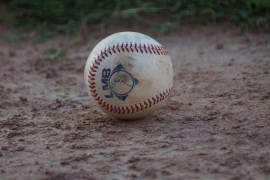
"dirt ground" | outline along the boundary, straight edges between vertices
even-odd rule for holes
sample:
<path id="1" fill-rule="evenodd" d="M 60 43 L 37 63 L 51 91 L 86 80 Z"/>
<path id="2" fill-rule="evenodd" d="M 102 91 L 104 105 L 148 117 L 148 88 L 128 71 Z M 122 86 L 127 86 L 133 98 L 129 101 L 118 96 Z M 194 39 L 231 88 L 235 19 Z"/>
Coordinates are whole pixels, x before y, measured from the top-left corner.
<path id="1" fill-rule="evenodd" d="M 176 29 L 167 35 L 149 34 L 167 47 L 173 61 L 174 69 L 174 90 L 165 105 L 153 114 L 141 120 L 113 120 L 106 116 L 96 107 L 87 94 L 83 79 L 84 64 L 91 50 L 101 39 L 114 32 L 130 30 L 150 34 L 142 27 L 124 26 L 89 29 L 76 37 L 60 36 L 35 45 L 31 38 L 31 32 L 20 32 L 28 37 L 14 43 L 4 40 L 0 41 L 0 180 L 28 179 L 38 180 L 131 179 L 159 179 L 178 180 L 182 179 L 193 180 L 202 179 L 257 180 L 270 180 L 270 34 L 254 32 L 245 34 L 231 24 L 219 24 L 217 25 L 193 25 Z M 47 48 L 64 48 L 70 45 L 74 38 L 81 38 L 80 42 L 70 48 L 65 56 L 57 60 L 50 60 L 44 52 Z M 1 36 L 11 37 L 14 33 L 7 27 L 0 24 Z"/>

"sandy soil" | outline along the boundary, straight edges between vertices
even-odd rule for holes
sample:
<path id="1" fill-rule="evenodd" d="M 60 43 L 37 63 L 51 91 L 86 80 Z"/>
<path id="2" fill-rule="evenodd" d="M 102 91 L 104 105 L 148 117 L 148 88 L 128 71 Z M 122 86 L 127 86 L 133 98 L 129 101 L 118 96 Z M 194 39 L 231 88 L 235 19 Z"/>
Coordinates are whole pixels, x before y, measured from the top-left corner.
<path id="1" fill-rule="evenodd" d="M 168 48 L 173 61 L 175 73 L 174 90 L 166 104 L 152 115 L 144 119 L 128 121 L 111 119 L 103 115 L 92 102 L 85 89 L 83 79 L 83 69 L 87 56 L 96 43 L 111 33 L 126 30 L 133 30 L 149 34 L 144 28 L 122 26 L 103 29 L 89 29 L 77 37 L 59 36 L 40 44 L 33 44 L 30 32 L 20 32 L 28 37 L 15 43 L 0 40 L 0 180 L 25 179 L 44 180 L 125 179 L 162 179 L 175 180 L 184 179 L 193 180 L 197 179 L 264 180 L 270 179 L 270 35 L 262 33 L 241 33 L 240 30 L 228 24 L 210 25 L 212 26 L 199 25 L 176 29 L 168 35 L 160 36 L 152 35 Z M 50 60 L 43 52 L 49 48 L 64 48 L 71 45 L 74 38 L 82 38 L 79 43 L 70 48 L 66 56 L 54 61 Z M 1 25 L 1 36 L 13 36 L 6 26 Z"/>

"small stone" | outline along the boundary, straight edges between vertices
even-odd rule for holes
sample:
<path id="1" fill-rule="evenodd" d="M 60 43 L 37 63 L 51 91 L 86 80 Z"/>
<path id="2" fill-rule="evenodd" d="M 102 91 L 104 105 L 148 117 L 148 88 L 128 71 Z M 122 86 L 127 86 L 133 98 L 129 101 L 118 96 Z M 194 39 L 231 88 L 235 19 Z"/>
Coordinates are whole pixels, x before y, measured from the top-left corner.
<path id="1" fill-rule="evenodd" d="M 264 165 L 266 166 L 261 167 L 261 169 L 264 173 L 269 174 L 270 174 L 270 166 Z"/>
<path id="2" fill-rule="evenodd" d="M 195 168 L 194 171 L 196 172 L 200 172 L 200 169 L 199 168 Z"/>
<path id="3" fill-rule="evenodd" d="M 220 43 L 219 42 L 216 46 L 216 49 L 220 50 L 224 48 L 224 45 Z"/>
<path id="4" fill-rule="evenodd" d="M 8 55 L 11 57 L 13 57 L 17 55 L 14 51 L 10 51 Z"/>
<path id="5" fill-rule="evenodd" d="M 160 173 L 164 176 L 168 176 L 172 175 L 172 173 L 166 170 L 164 170 Z"/>
<path id="6" fill-rule="evenodd" d="M 16 148 L 16 151 L 23 151 L 25 148 L 22 146 L 20 146 Z"/>
<path id="7" fill-rule="evenodd" d="M 156 177 L 157 179 L 156 170 L 151 168 L 152 169 L 147 169 L 143 174 L 143 176 L 155 179 Z"/>
<path id="8" fill-rule="evenodd" d="M 59 163 L 63 166 L 64 166 L 69 164 L 69 162 L 67 161 L 63 161 Z"/>
<path id="9" fill-rule="evenodd" d="M 227 147 L 221 147 L 221 150 L 227 150 Z"/>
<path id="10" fill-rule="evenodd" d="M 139 161 L 140 159 L 136 157 L 131 157 L 128 161 L 128 163 L 134 163 Z"/>
<path id="11" fill-rule="evenodd" d="M 7 146 L 3 146 L 2 145 L 1 150 L 5 151 L 9 149 L 8 148 Z"/>
<path id="12" fill-rule="evenodd" d="M 137 175 L 135 174 L 131 174 L 130 177 L 134 179 L 138 178 L 137 177 Z"/>
<path id="13" fill-rule="evenodd" d="M 26 102 L 29 100 L 25 97 L 21 96 L 20 99 L 20 101 L 25 103 Z"/>

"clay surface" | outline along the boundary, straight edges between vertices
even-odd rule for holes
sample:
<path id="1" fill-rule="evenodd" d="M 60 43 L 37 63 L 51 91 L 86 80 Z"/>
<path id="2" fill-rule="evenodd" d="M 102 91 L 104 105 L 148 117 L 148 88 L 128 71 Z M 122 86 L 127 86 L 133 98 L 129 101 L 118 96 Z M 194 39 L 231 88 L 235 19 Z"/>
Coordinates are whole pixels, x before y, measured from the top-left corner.
<path id="1" fill-rule="evenodd" d="M 252 180 L 256 179 L 267 180 L 270 176 L 270 34 L 256 32 L 244 33 L 230 24 L 218 24 L 216 25 L 200 25 L 178 28 L 166 35 L 149 34 L 143 27 L 124 26 L 90 29 L 76 37 L 58 36 L 43 43 L 34 45 L 31 32 L 18 32 L 25 38 L 14 43 L 1 39 L 0 44 L 0 180 L 33 180 L 136 179 L 163 179 L 173 180 L 186 179 L 190 180 L 207 179 Z M 148 34 L 166 46 L 172 59 L 174 67 L 174 90 L 166 103 L 153 114 L 141 120 L 113 120 L 105 116 L 94 104 L 88 95 L 84 84 L 83 73 L 85 62 L 92 48 L 102 39 L 110 34 L 124 30 L 131 30 Z M 64 48 L 70 45 L 74 38 L 82 39 L 79 44 L 74 45 L 68 51 L 65 57 L 52 61 L 43 52 L 50 48 Z M 0 25 L 1 37 L 12 37 L 14 32 L 4 25 Z"/>

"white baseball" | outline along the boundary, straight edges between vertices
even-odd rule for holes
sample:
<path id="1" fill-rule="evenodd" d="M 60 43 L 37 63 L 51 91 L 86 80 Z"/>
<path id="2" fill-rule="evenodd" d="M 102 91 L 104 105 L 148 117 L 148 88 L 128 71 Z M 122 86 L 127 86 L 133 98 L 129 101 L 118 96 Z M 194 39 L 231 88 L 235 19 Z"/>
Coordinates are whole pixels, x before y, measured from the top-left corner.
<path id="1" fill-rule="evenodd" d="M 98 43 L 91 52 L 86 62 L 84 74 L 85 82 L 88 91 L 97 105 L 101 109 L 111 117 L 122 119 L 131 119 L 143 117 L 150 113 L 164 102 L 168 97 L 173 85 L 173 69 L 171 60 L 165 47 L 150 37 L 141 33 L 131 32 L 120 32 L 109 36 Z"/>

